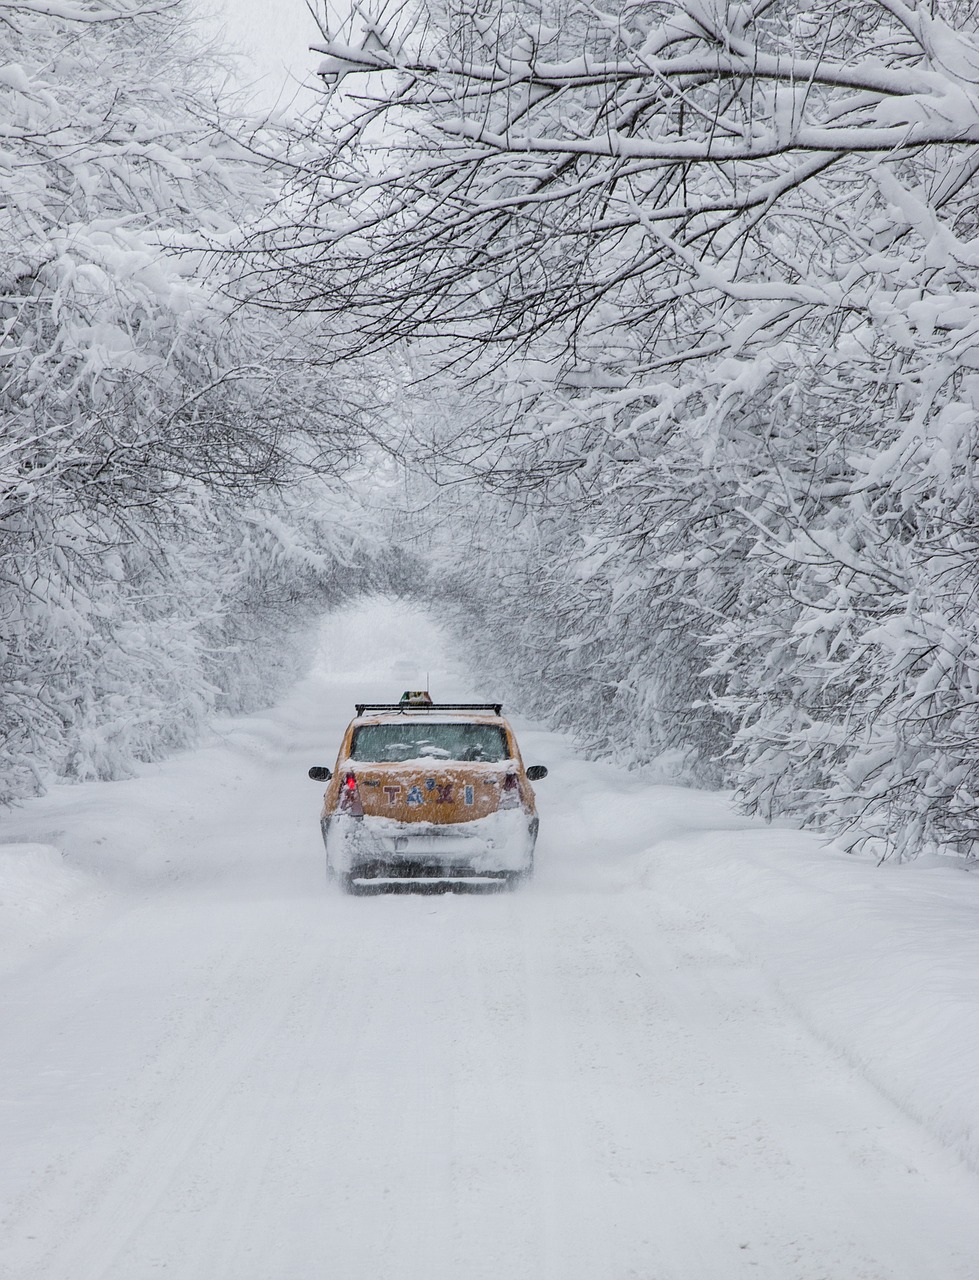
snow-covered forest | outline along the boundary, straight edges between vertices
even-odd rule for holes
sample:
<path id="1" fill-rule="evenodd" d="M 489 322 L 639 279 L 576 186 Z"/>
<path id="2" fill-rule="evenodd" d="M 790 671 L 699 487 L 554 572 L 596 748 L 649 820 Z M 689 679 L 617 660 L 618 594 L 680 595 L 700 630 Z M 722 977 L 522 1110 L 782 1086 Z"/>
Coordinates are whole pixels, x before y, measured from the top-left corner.
<path id="1" fill-rule="evenodd" d="M 320 33 L 301 0 L 0 0 L 0 1190 L 0 1274 L 4 1279 L 351 1280 L 976 1280 L 979 1273 L 979 838 L 979 510 L 979 0 L 313 0 Z M 278 54 L 237 55 L 210 6 L 255 42 L 293 39 L 311 84 L 259 92 L 247 81 Z M 445 721 L 502 733 L 486 759 L 438 748 Z M 389 756 L 359 742 L 361 727 L 413 722 Z M 494 874 L 508 829 L 523 850 L 520 877 Z M 370 807 L 408 784 L 412 821 Z M 429 686 L 399 717 L 360 712 Z M 472 710 L 502 699 L 507 724 Z M 473 816 L 480 794 L 505 822 Z"/>
<path id="2" fill-rule="evenodd" d="M 798 818 L 878 856 L 976 852 L 979 667 L 976 480 L 979 391 L 979 37 L 976 6 L 966 0 L 669 0 L 365 3 L 320 42 L 324 109 L 299 123 L 254 121 L 223 92 L 219 58 L 203 54 L 185 5 L 1 0 L 3 152 L 3 775 L 8 798 L 60 777 L 110 776 L 191 736 L 211 707 L 260 703 L 303 620 L 371 584 L 412 591 L 451 617 L 492 684 L 556 726 L 573 728 L 594 754 L 651 767 L 662 777 L 735 787 L 750 811 Z"/>
<path id="3" fill-rule="evenodd" d="M 354 435 L 365 410 L 344 377 L 316 378 L 301 359 L 302 331 L 265 314 L 241 312 L 223 297 L 223 277 L 204 255 L 210 243 L 235 235 L 270 199 L 270 174 L 248 149 L 257 128 L 221 98 L 225 75 L 215 51 L 204 49 L 188 3 L 148 5 L 139 0 L 60 2 L 0 0 L 2 151 L 0 390 L 3 426 L 0 447 L 0 622 L 3 686 L 0 708 L 0 799 L 42 788 L 47 778 L 123 777 L 131 764 L 192 740 L 210 710 L 265 703 L 295 671 L 302 622 L 368 583 L 378 566 L 340 481 L 351 468 Z"/>

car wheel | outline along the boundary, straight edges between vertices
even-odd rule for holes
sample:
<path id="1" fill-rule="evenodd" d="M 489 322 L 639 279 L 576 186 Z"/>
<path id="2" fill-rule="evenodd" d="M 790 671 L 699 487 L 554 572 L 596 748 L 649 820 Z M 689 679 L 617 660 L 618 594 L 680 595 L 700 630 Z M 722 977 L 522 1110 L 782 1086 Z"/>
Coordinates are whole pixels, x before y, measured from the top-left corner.
<path id="1" fill-rule="evenodd" d="M 326 878 L 329 885 L 334 886 L 341 892 L 345 894 L 351 894 L 357 891 L 352 872 L 339 872 L 332 864 L 328 857 L 325 864 Z"/>
<path id="2" fill-rule="evenodd" d="M 530 881 L 533 877 L 533 864 L 532 860 L 530 864 L 525 870 L 513 872 L 508 872 L 506 876 L 507 887 L 512 891 L 516 890 Z"/>

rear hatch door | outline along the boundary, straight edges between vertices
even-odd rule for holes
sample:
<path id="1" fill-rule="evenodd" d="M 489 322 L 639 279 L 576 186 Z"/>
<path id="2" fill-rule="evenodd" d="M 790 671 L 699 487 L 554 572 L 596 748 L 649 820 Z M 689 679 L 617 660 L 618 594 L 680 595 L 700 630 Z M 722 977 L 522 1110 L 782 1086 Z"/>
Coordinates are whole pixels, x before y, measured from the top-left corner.
<path id="1" fill-rule="evenodd" d="M 447 824 L 466 822 L 485 817 L 497 810 L 504 776 L 515 767 L 513 762 L 481 763 L 457 762 L 420 763 L 416 761 L 393 764 L 362 763 L 351 761 L 348 767 L 356 774 L 358 791 L 365 816 L 382 817 L 401 822 Z"/>

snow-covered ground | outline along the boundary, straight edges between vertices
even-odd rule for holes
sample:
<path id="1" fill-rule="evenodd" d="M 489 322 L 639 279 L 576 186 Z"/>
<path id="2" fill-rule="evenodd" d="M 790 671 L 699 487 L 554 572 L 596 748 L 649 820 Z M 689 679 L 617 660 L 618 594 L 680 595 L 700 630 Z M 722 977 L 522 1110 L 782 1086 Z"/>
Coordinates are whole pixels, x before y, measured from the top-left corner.
<path id="1" fill-rule="evenodd" d="M 330 764 L 355 698 L 392 697 L 429 671 L 436 696 L 473 694 L 426 619 L 378 602 L 326 622 L 316 668 L 282 704 L 264 714 L 217 724 L 212 741 L 126 782 L 63 788 L 3 818 L 0 857 L 0 1275 L 16 1280 L 263 1280 L 680 1280 L 948 1280 L 979 1277 L 979 878 L 954 866 L 880 867 L 822 849 L 812 837 L 746 822 L 716 796 L 660 786 L 577 757 L 565 739 L 518 723 L 526 761 L 552 770 L 537 788 L 543 824 L 536 881 L 516 894 L 344 898 L 325 885 L 317 820 L 320 789 L 304 776 L 310 763 Z"/>

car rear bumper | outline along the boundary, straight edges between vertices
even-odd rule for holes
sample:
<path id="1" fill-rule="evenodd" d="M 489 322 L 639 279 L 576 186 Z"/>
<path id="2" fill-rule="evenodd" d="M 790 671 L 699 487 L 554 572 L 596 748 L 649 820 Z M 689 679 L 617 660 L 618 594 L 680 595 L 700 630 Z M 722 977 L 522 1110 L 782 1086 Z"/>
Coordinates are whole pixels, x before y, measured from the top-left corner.
<path id="1" fill-rule="evenodd" d="M 385 818 L 336 816 L 322 824 L 329 868 L 338 875 L 414 877 L 439 876 L 484 876 L 491 878 L 531 870 L 538 819 L 520 810 L 508 810 L 469 822 L 453 824 L 401 823 Z"/>

